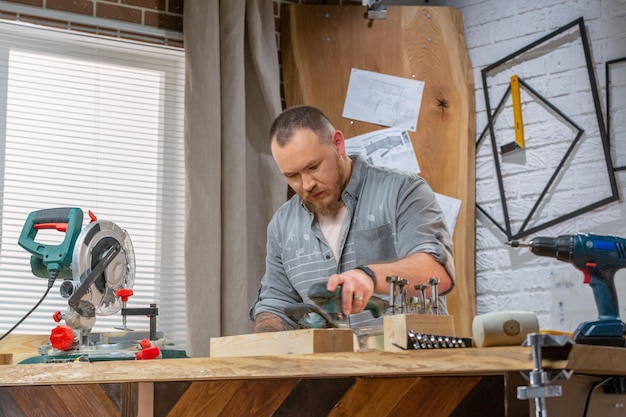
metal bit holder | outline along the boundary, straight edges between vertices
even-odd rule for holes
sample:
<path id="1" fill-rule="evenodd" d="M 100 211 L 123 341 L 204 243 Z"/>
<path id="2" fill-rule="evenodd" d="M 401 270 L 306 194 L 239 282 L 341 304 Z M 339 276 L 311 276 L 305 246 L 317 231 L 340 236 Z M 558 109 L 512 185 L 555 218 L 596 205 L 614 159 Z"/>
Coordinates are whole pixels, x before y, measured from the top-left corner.
<path id="1" fill-rule="evenodd" d="M 565 377 L 567 380 L 571 376 L 572 371 L 563 370 L 551 376 L 542 367 L 542 347 L 557 346 L 563 346 L 569 343 L 573 343 L 570 337 L 536 333 L 527 334 L 526 345 L 532 346 L 533 369 L 528 376 L 530 385 L 523 387 L 517 387 L 517 399 L 534 399 L 535 403 L 535 417 L 547 417 L 546 398 L 553 397 L 558 397 L 562 395 L 562 387 L 558 385 L 548 385 L 551 381 Z"/>
<path id="2" fill-rule="evenodd" d="M 401 278 L 397 276 L 387 276 L 386 279 L 390 286 L 390 302 L 391 314 L 394 315 L 398 313 L 402 314 L 408 312 L 408 298 L 407 294 L 406 287 L 409 283 L 408 280 Z"/>
<path id="3" fill-rule="evenodd" d="M 400 278 L 397 282 L 398 292 L 398 296 L 400 300 L 400 314 L 408 313 L 408 304 L 406 287 L 409 283 L 407 279 Z"/>
<path id="4" fill-rule="evenodd" d="M 386 282 L 388 282 L 390 287 L 390 302 L 391 314 L 393 315 L 397 313 L 396 294 L 396 282 L 397 284 L 399 278 L 396 276 L 390 276 L 386 277 Z"/>
<path id="5" fill-rule="evenodd" d="M 432 277 L 428 281 L 428 285 L 429 283 L 432 289 L 431 294 L 431 305 L 432 311 L 434 315 L 438 315 L 439 313 L 438 309 L 439 305 L 438 300 L 439 302 L 438 286 L 440 282 L 441 281 L 437 278 Z"/>
<path id="6" fill-rule="evenodd" d="M 426 314 L 426 299 L 425 292 L 428 287 L 428 285 L 424 284 L 420 284 L 414 286 L 415 289 L 420 291 L 420 309 L 418 310 L 418 314 Z"/>

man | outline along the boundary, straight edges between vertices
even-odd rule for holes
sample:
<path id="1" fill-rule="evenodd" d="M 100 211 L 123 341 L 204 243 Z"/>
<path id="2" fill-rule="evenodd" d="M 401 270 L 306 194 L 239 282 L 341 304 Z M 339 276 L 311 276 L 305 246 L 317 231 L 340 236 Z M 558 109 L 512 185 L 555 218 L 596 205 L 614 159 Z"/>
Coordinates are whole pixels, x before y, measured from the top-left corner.
<path id="1" fill-rule="evenodd" d="M 427 283 L 432 276 L 440 279 L 439 292 L 442 296 L 454 287 L 454 271 L 451 240 L 441 210 L 429 185 L 419 176 L 368 165 L 360 156 L 347 156 L 343 135 L 318 108 L 307 106 L 296 106 L 286 110 L 276 118 L 270 129 L 271 151 L 278 168 L 296 194 L 278 209 L 268 225 L 267 238 L 266 272 L 261 282 L 258 297 L 250 310 L 255 332 L 296 329 L 298 325 L 282 312 L 286 306 L 296 303 L 312 303 L 307 297 L 309 287 L 316 282 L 327 282 L 327 289 L 332 292 L 341 284 L 343 313 L 347 315 L 362 312 L 373 293 L 390 294 L 386 277 L 397 276 L 408 280 L 408 297 L 418 295 L 414 285 Z M 444 299 L 439 308 L 446 312 Z"/>

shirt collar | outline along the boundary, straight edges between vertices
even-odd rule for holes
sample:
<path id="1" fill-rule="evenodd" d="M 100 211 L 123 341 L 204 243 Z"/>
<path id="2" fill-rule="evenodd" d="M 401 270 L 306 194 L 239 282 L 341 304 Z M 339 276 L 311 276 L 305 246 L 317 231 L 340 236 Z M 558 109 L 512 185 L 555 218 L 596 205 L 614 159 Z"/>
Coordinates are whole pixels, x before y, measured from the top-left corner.
<path id="1" fill-rule="evenodd" d="M 361 190 L 364 177 L 365 178 L 368 164 L 360 155 L 350 155 L 350 157 L 353 162 L 352 171 L 350 179 L 342 194 L 342 198 L 347 205 L 350 200 L 356 202 Z"/>

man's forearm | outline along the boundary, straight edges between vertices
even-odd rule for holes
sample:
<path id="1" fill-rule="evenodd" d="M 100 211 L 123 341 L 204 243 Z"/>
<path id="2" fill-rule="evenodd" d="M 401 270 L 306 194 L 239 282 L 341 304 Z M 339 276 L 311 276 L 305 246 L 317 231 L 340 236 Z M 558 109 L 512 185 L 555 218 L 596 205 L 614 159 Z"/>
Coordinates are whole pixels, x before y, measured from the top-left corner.
<path id="1" fill-rule="evenodd" d="M 427 283 L 430 277 L 435 277 L 441 280 L 439 289 L 439 293 L 442 294 L 449 291 L 453 285 L 452 280 L 443 266 L 437 262 L 432 255 L 425 253 L 416 253 L 400 260 L 388 263 L 378 264 L 370 264 L 369 267 L 374 270 L 378 278 L 377 281 L 376 292 L 386 294 L 389 290 L 389 285 L 385 279 L 388 276 L 398 276 L 407 279 L 410 283 L 408 290 L 408 295 L 413 296 L 418 295 L 417 290 L 414 290 L 414 285 L 419 284 Z"/>
<path id="2" fill-rule="evenodd" d="M 265 312 L 259 314 L 255 317 L 255 321 L 253 331 L 255 333 L 270 332 L 288 330 L 293 330 L 297 328 L 291 323 L 287 322 L 280 317 L 274 314 Z"/>

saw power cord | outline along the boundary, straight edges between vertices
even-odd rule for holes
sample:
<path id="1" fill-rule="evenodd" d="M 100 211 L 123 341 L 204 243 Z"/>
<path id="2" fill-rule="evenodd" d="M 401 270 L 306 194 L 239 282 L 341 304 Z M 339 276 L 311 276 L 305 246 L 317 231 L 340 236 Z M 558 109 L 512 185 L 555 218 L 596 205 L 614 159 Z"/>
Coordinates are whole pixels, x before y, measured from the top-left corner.
<path id="1" fill-rule="evenodd" d="M 58 276 L 59 272 L 60 271 L 54 270 L 49 271 L 47 288 L 43 295 L 37 303 L 10 329 L 4 334 L 0 338 L 0 342 L 11 333 L 27 318 L 36 310 L 46 297 L 53 286 Z"/>

